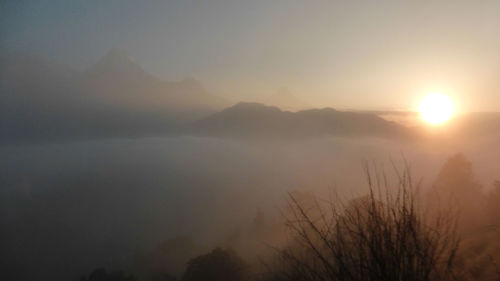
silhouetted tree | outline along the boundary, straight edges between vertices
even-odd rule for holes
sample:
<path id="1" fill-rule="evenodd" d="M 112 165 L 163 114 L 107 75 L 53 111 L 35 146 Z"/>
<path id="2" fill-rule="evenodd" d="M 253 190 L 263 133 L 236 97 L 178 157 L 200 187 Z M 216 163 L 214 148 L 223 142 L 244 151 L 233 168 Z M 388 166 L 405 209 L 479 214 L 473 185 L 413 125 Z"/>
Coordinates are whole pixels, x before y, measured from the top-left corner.
<path id="1" fill-rule="evenodd" d="M 197 256 L 205 251 L 203 246 L 198 244 L 189 236 L 182 235 L 171 238 L 160 244 L 151 251 L 145 254 L 136 256 L 134 263 L 134 270 L 142 280 L 149 281 L 159 281 L 164 280 L 165 276 L 180 276 L 185 271 L 186 265 L 190 258 Z"/>
<path id="2" fill-rule="evenodd" d="M 209 280 L 220 281 L 238 281 L 244 279 L 246 270 L 243 260 L 235 253 L 231 250 L 225 250 L 218 248 L 209 253 L 195 258 L 189 261 L 188 266 L 182 277 L 182 281 L 205 281 Z"/>
<path id="3" fill-rule="evenodd" d="M 487 210 L 490 221 L 490 223 L 494 225 L 495 226 L 499 226 L 500 228 L 500 181 L 495 181 L 494 185 L 494 189 L 488 194 L 487 199 Z"/>
<path id="4" fill-rule="evenodd" d="M 455 280 L 458 276 L 455 266 L 455 257 L 459 240 L 455 235 L 455 225 L 453 220 L 445 217 L 440 217 L 431 222 L 424 217 L 418 206 L 414 188 L 409 171 L 407 169 L 398 175 L 399 183 L 396 191 L 391 190 L 384 175 L 371 176 L 368 170 L 369 195 L 353 200 L 347 205 L 337 202 L 322 203 L 318 201 L 313 205 L 304 206 L 291 195 L 288 208 L 292 212 L 286 219 L 293 238 L 289 246 L 278 251 L 278 262 L 272 265 L 270 280 L 297 281 L 337 280 L 342 281 L 381 280 L 388 281 L 412 280 L 416 281 L 445 280 Z"/>
<path id="5" fill-rule="evenodd" d="M 471 162 L 462 154 L 456 154 L 448 159 L 441 169 L 428 195 L 428 206 L 430 210 L 438 213 L 450 208 L 459 212 L 459 229 L 466 232 L 475 231 L 485 223 L 483 214 L 485 201 L 481 186 L 476 180 L 474 176 Z"/>
<path id="6" fill-rule="evenodd" d="M 464 238 L 459 255 L 459 262 L 462 267 L 466 269 L 472 280 L 496 281 L 500 280 L 500 181 L 495 181 L 493 190 L 488 193 L 486 201 L 486 213 L 489 220 L 488 224 L 471 233 Z"/>
<path id="7" fill-rule="evenodd" d="M 108 272 L 103 268 L 98 268 L 93 271 L 88 277 L 85 276 L 81 278 L 81 281 L 137 281 L 137 279 L 132 275 L 128 275 L 126 274 L 122 271 Z"/>

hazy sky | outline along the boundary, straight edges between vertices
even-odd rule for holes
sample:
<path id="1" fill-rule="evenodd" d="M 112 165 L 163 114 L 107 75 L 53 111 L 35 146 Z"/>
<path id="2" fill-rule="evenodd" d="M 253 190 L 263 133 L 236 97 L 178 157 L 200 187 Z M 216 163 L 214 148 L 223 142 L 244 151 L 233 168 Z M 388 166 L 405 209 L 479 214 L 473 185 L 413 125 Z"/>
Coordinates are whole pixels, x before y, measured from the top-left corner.
<path id="1" fill-rule="evenodd" d="M 254 0 L 250 1 L 131 1 L 127 0 L 101 1 L 28 1 L 0 1 L 0 52 L 25 52 L 34 54 L 81 69 L 89 66 L 113 47 L 125 48 L 145 69 L 166 80 L 193 76 L 205 83 L 209 89 L 218 94 L 248 100 L 269 95 L 286 85 L 293 94 L 312 104 L 345 108 L 374 109 L 415 107 L 420 96 L 429 91 L 442 91 L 453 97 L 462 111 L 500 110 L 500 85 L 498 78 L 500 70 L 500 1 L 291 1 Z"/>

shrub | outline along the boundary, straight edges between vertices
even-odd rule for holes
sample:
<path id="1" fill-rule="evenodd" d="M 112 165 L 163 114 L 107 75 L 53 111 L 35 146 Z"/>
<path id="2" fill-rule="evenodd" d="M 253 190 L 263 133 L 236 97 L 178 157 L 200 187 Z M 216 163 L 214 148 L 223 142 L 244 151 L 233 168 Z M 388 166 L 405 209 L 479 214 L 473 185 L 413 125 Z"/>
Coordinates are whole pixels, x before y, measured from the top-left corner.
<path id="1" fill-rule="evenodd" d="M 207 254 L 197 257 L 188 262 L 188 266 L 182 277 L 182 281 L 204 281 L 208 280 L 227 281 L 236 281 L 243 280 L 245 276 L 245 266 L 243 260 L 231 250 L 225 250 L 218 248 Z"/>
<path id="2" fill-rule="evenodd" d="M 372 173 L 367 167 L 366 172 L 370 194 L 344 204 L 332 201 L 322 202 L 315 200 L 315 204 L 305 206 L 291 194 L 289 198 L 289 207 L 286 213 L 286 222 L 293 239 L 287 248 L 277 250 L 278 262 L 273 265 L 271 279 L 292 281 L 335 280 L 349 281 L 376 280 L 386 281 L 397 280 L 415 281 L 448 280 L 457 280 L 461 278 L 455 265 L 456 255 L 460 239 L 455 235 L 456 223 L 455 216 L 441 215 L 426 219 L 417 203 L 417 193 L 408 168 L 396 173 L 398 180 L 395 190 L 391 190 L 385 173 Z"/>

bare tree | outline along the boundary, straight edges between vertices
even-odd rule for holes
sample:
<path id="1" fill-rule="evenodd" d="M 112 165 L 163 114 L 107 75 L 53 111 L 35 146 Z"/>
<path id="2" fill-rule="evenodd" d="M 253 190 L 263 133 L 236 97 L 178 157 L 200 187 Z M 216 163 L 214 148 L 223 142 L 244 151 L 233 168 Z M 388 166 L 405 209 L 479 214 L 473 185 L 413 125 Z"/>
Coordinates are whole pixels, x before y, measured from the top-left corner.
<path id="1" fill-rule="evenodd" d="M 459 239 L 455 233 L 456 223 L 454 216 L 444 215 L 429 218 L 425 217 L 418 203 L 417 190 L 412 180 L 408 165 L 402 172 L 396 171 L 397 183 L 392 190 L 385 172 L 371 172 L 378 169 L 366 169 L 369 190 L 369 194 L 344 204 L 334 200 L 323 201 L 315 200 L 315 204 L 305 206 L 291 194 L 285 219 L 293 239 L 287 248 L 277 250 L 279 261 L 274 264 L 269 279 L 293 281 L 340 280 L 344 281 L 379 280 L 388 281 L 395 280 L 402 281 L 461 280 L 461 276 L 455 266 L 456 254 L 459 244 Z"/>

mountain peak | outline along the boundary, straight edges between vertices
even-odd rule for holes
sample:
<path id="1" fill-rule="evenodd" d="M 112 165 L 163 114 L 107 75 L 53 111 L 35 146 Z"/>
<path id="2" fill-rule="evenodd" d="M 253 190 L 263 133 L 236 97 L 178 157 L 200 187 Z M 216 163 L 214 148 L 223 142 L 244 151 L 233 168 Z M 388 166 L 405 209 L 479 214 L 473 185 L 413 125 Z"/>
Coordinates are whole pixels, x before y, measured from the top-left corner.
<path id="1" fill-rule="evenodd" d="M 309 104 L 303 101 L 292 94 L 288 88 L 283 87 L 274 94 L 269 97 L 264 103 L 272 106 L 276 106 L 282 109 L 294 111 L 306 109 L 311 107 Z"/>
<path id="2" fill-rule="evenodd" d="M 126 50 L 118 48 L 111 48 L 102 60 L 116 62 L 136 63 L 135 62 L 133 58 L 132 58 Z"/>
<path id="3" fill-rule="evenodd" d="M 99 60 L 96 65 L 97 68 L 112 69 L 142 69 L 135 61 L 128 53 L 128 52 L 122 49 L 117 48 L 113 48 L 108 51 L 106 55 Z"/>
<path id="4" fill-rule="evenodd" d="M 270 111 L 276 111 L 281 112 L 281 111 L 278 107 L 263 105 L 265 104 L 254 102 L 240 102 L 227 109 L 227 110 L 240 111 L 261 111 L 265 110 Z"/>
<path id="5" fill-rule="evenodd" d="M 203 92 L 205 91 L 204 87 L 201 82 L 193 77 L 185 77 L 185 78 L 176 83 L 184 87 L 185 88 L 197 91 L 201 91 Z"/>
<path id="6" fill-rule="evenodd" d="M 111 48 L 105 56 L 100 59 L 88 72 L 95 73 L 102 75 L 111 74 L 115 75 L 119 75 L 123 77 L 127 77 L 130 75 L 134 76 L 138 75 L 145 76 L 149 75 L 143 70 L 141 66 L 134 61 L 134 60 L 125 50 L 117 48 Z"/>

